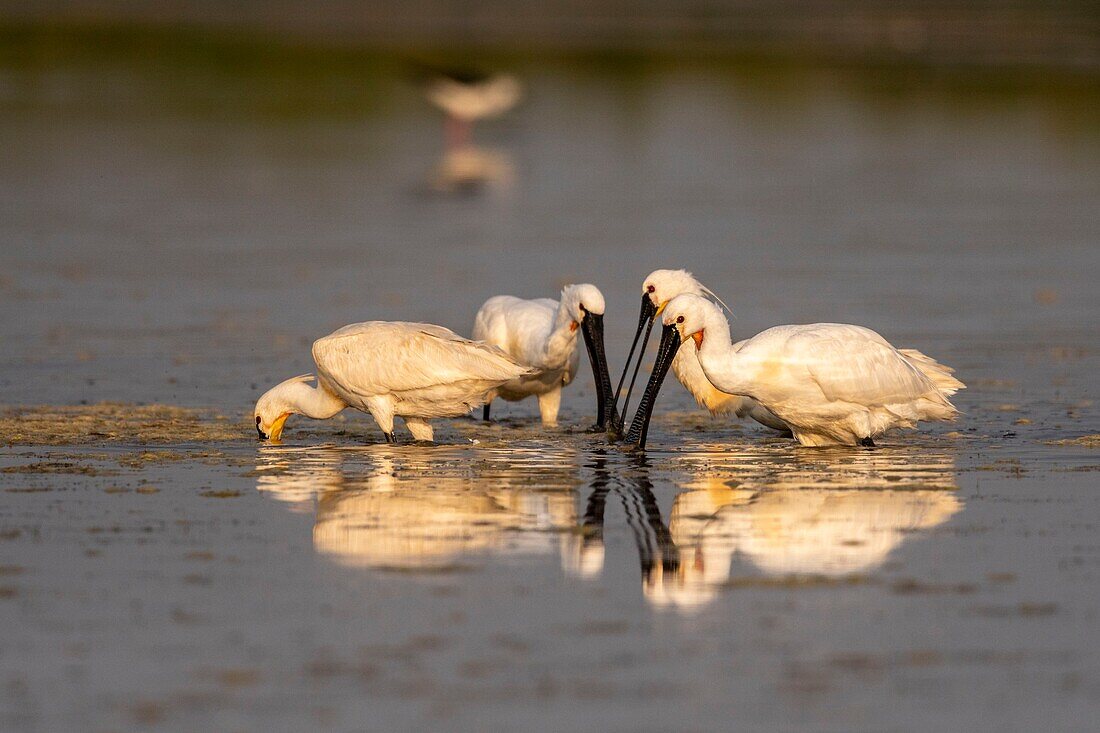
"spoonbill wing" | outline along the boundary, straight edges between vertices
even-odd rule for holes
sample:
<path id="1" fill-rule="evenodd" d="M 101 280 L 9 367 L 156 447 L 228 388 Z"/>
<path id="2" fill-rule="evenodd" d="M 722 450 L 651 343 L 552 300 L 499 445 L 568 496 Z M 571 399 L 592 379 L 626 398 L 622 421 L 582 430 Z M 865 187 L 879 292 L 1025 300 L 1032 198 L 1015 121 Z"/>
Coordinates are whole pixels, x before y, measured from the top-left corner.
<path id="1" fill-rule="evenodd" d="M 562 376 L 562 385 L 568 385 L 575 379 L 579 364 L 579 350 L 574 350 L 570 356 Z"/>
<path id="2" fill-rule="evenodd" d="M 955 370 L 938 362 L 932 358 L 915 349 L 898 349 L 903 356 L 933 382 L 940 391 L 949 396 L 954 394 L 961 389 L 965 389 L 965 384 L 953 376 Z"/>
<path id="3" fill-rule="evenodd" d="M 862 327 L 834 324 L 826 324 L 815 329 L 805 329 L 791 340 L 792 356 L 803 362 L 826 398 L 870 407 L 906 403 L 933 393 L 943 399 L 934 383 L 878 334 Z"/>
<path id="4" fill-rule="evenodd" d="M 445 328 L 431 324 L 391 322 L 367 322 L 344 327 L 314 343 L 313 356 L 323 377 L 355 393 L 368 395 L 424 389 L 440 385 L 467 381 L 504 382 L 526 373 L 528 369 L 518 364 L 496 347 L 466 339 Z"/>

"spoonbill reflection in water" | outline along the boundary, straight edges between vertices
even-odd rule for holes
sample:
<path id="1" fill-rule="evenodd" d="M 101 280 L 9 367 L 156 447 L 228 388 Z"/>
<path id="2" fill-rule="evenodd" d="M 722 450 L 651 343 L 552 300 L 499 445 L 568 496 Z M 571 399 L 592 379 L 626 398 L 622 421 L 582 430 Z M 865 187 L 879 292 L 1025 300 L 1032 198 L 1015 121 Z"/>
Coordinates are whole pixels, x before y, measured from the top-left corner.
<path id="1" fill-rule="evenodd" d="M 537 397 L 543 426 L 556 426 L 563 387 L 571 383 L 575 377 L 579 361 L 577 331 L 582 331 L 594 377 L 597 397 L 595 430 L 604 431 L 609 417 L 613 425 L 618 422 L 611 390 L 604 344 L 604 297 L 596 286 L 589 284 L 575 284 L 564 287 L 558 302 L 547 298 L 527 300 L 507 295 L 493 296 L 480 307 L 475 319 L 472 337 L 501 349 L 518 362 L 532 368 L 532 372 L 500 386 L 494 394 L 508 401 L 518 401 L 532 395 Z M 491 401 L 484 406 L 484 419 L 489 420 Z"/>
<path id="2" fill-rule="evenodd" d="M 576 454 L 551 459 L 533 450 L 477 450 L 477 461 L 469 461 L 469 449 L 371 449 L 262 447 L 257 468 L 257 489 L 297 511 L 315 512 L 313 542 L 316 552 L 345 567 L 427 572 L 558 555 L 565 574 L 590 581 L 604 573 L 605 510 L 609 499 L 620 503 L 636 548 L 643 597 L 652 605 L 690 611 L 718 598 L 741 562 L 744 569 L 737 582 L 766 582 L 769 577 L 818 580 L 869 574 L 884 564 L 898 548 L 960 512 L 953 456 L 924 447 L 857 452 L 838 450 L 791 453 L 774 448 L 732 453 L 724 446 L 703 446 L 701 452 L 675 455 L 661 470 L 680 487 L 665 522 L 645 458 L 627 463 L 616 453 L 593 452 L 582 466 Z M 589 489 L 579 510 L 577 490 L 584 484 Z"/>
<path id="3" fill-rule="evenodd" d="M 799 579 L 831 579 L 865 575 L 882 566 L 900 545 L 945 522 L 961 510 L 952 456 L 941 453 L 903 453 L 891 450 L 859 453 L 829 451 L 790 463 L 765 460 L 746 461 L 726 452 L 698 458 L 706 466 L 701 475 L 683 484 L 670 510 L 668 532 L 680 559 L 674 567 L 654 564 L 643 585 L 647 600 L 655 605 L 690 610 L 711 602 L 729 582 L 737 559 L 765 577 Z"/>
<path id="4" fill-rule="evenodd" d="M 394 417 L 400 416 L 416 440 L 431 441 L 434 436 L 429 419 L 464 415 L 489 400 L 493 390 L 510 381 L 530 374 L 532 370 L 519 364 L 497 348 L 460 337 L 449 329 L 424 323 L 370 321 L 346 326 L 313 343 L 313 357 L 317 367 L 317 384 L 313 387 L 314 375 L 296 376 L 268 390 L 258 401 L 255 408 L 256 428 L 261 439 L 278 440 L 289 415 L 300 414 L 317 419 L 331 418 L 348 406 L 370 413 L 384 433 L 388 442 L 395 442 Z"/>
<path id="5" fill-rule="evenodd" d="M 573 465 L 549 466 L 521 452 L 510 450 L 480 455 L 476 470 L 463 456 L 415 449 L 385 455 L 336 449 L 288 449 L 266 448 L 257 467 L 257 488 L 267 496 L 285 501 L 292 507 L 310 507 L 315 511 L 313 543 L 316 552 L 345 567 L 431 572 L 480 564 L 488 557 L 511 558 L 557 554 L 568 571 L 575 567 L 577 534 L 569 531 L 578 524 L 575 490 L 579 480 Z M 302 490 L 313 480 L 316 491 L 308 505 Z M 537 479 L 539 491 L 529 490 Z"/>
<path id="6" fill-rule="evenodd" d="M 736 344 L 730 344 L 729 325 L 718 306 L 700 296 L 685 294 L 672 299 L 662 311 L 663 335 L 652 375 L 626 440 L 644 447 L 654 401 L 676 351 L 688 339 L 694 340 L 696 356 L 707 379 L 720 391 L 751 396 L 786 423 L 803 446 L 873 445 L 873 439 L 892 429 L 914 427 L 918 421 L 951 421 L 959 413 L 947 398 L 965 386 L 951 375 L 953 370 L 918 352 L 902 353 L 872 330 L 856 325 L 825 323 L 774 327 Z"/>

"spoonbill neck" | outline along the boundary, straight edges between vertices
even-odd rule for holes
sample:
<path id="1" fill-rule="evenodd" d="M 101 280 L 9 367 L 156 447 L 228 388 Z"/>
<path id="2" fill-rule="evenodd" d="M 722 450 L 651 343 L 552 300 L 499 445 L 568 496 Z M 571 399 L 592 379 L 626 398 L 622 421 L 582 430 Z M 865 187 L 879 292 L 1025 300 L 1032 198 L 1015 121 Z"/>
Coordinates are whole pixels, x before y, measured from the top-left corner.
<path id="1" fill-rule="evenodd" d="M 696 335 L 696 355 L 706 377 L 717 389 L 730 394 L 748 394 L 752 371 L 747 364 L 742 364 L 743 359 L 732 345 L 728 323 L 720 313 L 707 313 L 701 334 Z"/>
<path id="2" fill-rule="evenodd" d="M 289 411 L 316 419 L 327 419 L 333 417 L 347 406 L 345 402 L 323 386 L 318 378 L 316 387 L 303 382 L 295 382 L 283 385 L 279 389 L 282 394 L 278 395 L 285 403 Z"/>
<path id="3" fill-rule="evenodd" d="M 542 347 L 544 363 L 550 368 L 564 367 L 575 348 L 579 323 L 578 325 L 569 312 L 567 304 L 563 302 L 558 308 L 553 325 Z"/>

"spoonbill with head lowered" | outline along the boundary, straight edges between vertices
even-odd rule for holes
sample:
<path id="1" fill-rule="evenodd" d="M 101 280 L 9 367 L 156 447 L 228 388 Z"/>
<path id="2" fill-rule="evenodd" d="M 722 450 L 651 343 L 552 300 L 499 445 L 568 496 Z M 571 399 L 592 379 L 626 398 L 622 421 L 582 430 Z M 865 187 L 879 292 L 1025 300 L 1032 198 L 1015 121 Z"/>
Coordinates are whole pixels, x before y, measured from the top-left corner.
<path id="1" fill-rule="evenodd" d="M 433 441 L 432 418 L 460 416 L 485 403 L 494 389 L 510 381 L 530 374 L 533 370 L 519 364 L 497 348 L 460 337 L 448 329 L 431 324 L 373 321 L 348 325 L 314 342 L 312 352 L 317 368 L 317 386 L 311 386 L 314 375 L 305 375 L 286 380 L 260 396 L 254 411 L 259 438 L 278 440 L 289 415 L 300 414 L 317 419 L 328 419 L 349 406 L 371 413 L 389 442 L 395 442 L 394 416 L 401 417 L 416 440 Z"/>
<path id="2" fill-rule="evenodd" d="M 483 304 L 475 318 L 473 337 L 501 349 L 518 362 L 534 370 L 499 387 L 495 394 L 508 401 L 519 401 L 531 395 L 537 396 L 543 426 L 556 426 L 562 388 L 575 378 L 578 365 L 577 330 L 583 333 L 595 381 L 597 398 L 597 418 L 594 430 L 605 430 L 609 418 L 612 426 L 619 422 L 614 404 L 604 346 L 604 297 L 597 287 L 590 284 L 575 284 L 564 287 L 559 301 L 545 298 L 528 300 L 506 295 L 492 297 Z M 489 420 L 490 406 L 488 402 L 484 408 L 484 419 Z"/>
<path id="3" fill-rule="evenodd" d="M 697 359 L 707 379 L 722 392 L 751 396 L 785 422 L 802 445 L 873 445 L 873 439 L 893 428 L 913 428 L 920 420 L 951 421 L 959 413 L 947 397 L 966 386 L 952 376 L 952 370 L 916 351 L 916 356 L 897 350 L 876 332 L 861 326 L 828 323 L 776 326 L 737 344 L 730 344 L 729 326 L 719 307 L 702 297 L 686 294 L 672 299 L 662 311 L 663 332 L 656 364 L 626 439 L 644 447 L 653 404 L 677 348 L 690 338 L 695 342 Z"/>
<path id="4" fill-rule="evenodd" d="M 672 362 L 672 369 L 678 380 L 692 395 L 700 406 L 708 409 L 713 416 L 734 414 L 738 417 L 749 417 L 766 426 L 789 434 L 789 427 L 778 417 L 750 397 L 729 394 L 719 391 L 706 377 L 695 356 L 695 345 L 686 340 L 678 349 Z M 652 272 L 643 282 L 641 311 L 633 343 L 615 397 L 621 390 L 638 341 L 644 328 L 645 335 L 623 407 L 624 420 L 630 394 L 648 341 L 653 322 L 673 297 L 687 293 L 699 296 L 709 296 L 721 302 L 714 293 L 700 283 L 691 273 L 684 270 L 659 269 Z M 620 433 L 622 428 L 621 422 L 617 427 Z"/>

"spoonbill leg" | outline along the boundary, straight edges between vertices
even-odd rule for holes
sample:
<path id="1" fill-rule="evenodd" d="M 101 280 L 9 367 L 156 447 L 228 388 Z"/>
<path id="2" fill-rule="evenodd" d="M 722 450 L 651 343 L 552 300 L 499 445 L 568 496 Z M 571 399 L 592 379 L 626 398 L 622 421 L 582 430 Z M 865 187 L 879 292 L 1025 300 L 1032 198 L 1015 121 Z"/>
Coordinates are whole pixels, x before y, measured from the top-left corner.
<path id="1" fill-rule="evenodd" d="M 538 395 L 538 400 L 542 423 L 545 427 L 556 427 L 561 398 L 561 387 L 559 386 L 551 391 Z"/>
<path id="2" fill-rule="evenodd" d="M 423 418 L 409 417 L 405 417 L 404 421 L 407 427 L 417 441 L 423 441 L 432 442 L 434 437 L 433 429 L 429 421 Z"/>
<path id="3" fill-rule="evenodd" d="M 367 403 L 368 410 L 383 432 L 388 443 L 396 443 L 396 438 L 394 431 L 394 416 L 395 410 L 393 399 L 387 395 L 381 395 L 368 398 Z"/>

